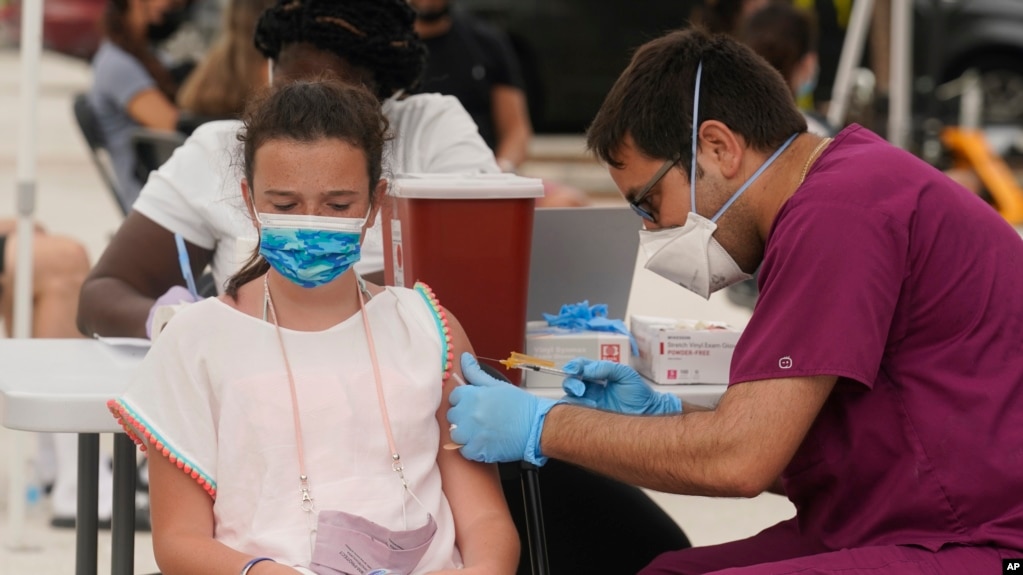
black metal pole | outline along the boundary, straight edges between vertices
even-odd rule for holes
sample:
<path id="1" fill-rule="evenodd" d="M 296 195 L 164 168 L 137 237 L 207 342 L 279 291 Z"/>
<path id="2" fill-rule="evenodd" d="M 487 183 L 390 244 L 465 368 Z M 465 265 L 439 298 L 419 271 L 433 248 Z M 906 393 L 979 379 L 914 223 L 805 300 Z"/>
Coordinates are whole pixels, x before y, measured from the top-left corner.
<path id="1" fill-rule="evenodd" d="M 76 529 L 76 575 L 97 575 L 98 520 L 99 460 L 100 455 L 99 444 L 99 435 L 94 433 L 79 434 L 78 445 L 78 465 Z"/>
<path id="2" fill-rule="evenodd" d="M 549 575 L 550 571 L 547 559 L 546 538 L 543 517 L 538 468 L 530 463 L 522 462 L 523 485 L 529 550 L 530 554 L 531 568 L 533 575 Z"/>
<path id="3" fill-rule="evenodd" d="M 112 542 L 111 575 L 132 575 L 134 568 L 135 507 L 136 455 L 134 443 L 124 433 L 117 433 L 114 438 L 114 449 L 113 460 L 114 464 L 113 491 L 114 497 L 113 504 L 111 534 Z"/>
<path id="4" fill-rule="evenodd" d="M 923 121 L 921 127 L 921 155 L 923 159 L 934 166 L 941 167 L 943 156 L 943 145 L 941 141 L 941 133 L 944 127 L 941 117 L 941 105 L 936 95 L 936 88 L 943 82 L 942 69 L 944 61 L 944 43 L 945 15 L 941 0 L 930 0 L 930 17 L 925 17 L 924 21 L 930 21 L 930 31 L 928 42 L 926 69 L 931 82 L 930 96 L 926 98 L 924 108 Z M 915 88 L 913 93 L 918 93 Z"/>
<path id="5" fill-rule="evenodd" d="M 935 88 L 942 83 L 942 70 L 944 57 L 945 37 L 944 39 L 945 19 L 944 10 L 942 6 L 942 0 L 931 0 L 931 26 L 929 42 L 930 48 L 928 52 L 928 71 Z M 940 106 L 937 98 L 933 96 L 932 90 L 932 96 L 927 99 L 927 117 L 938 118 L 940 111 Z"/>

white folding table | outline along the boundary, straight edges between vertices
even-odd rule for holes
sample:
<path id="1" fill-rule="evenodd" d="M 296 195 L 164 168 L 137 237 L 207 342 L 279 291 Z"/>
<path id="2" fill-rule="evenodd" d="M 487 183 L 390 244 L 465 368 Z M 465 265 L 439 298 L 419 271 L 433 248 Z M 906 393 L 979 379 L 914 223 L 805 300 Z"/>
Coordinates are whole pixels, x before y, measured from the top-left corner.
<path id="1" fill-rule="evenodd" d="M 97 575 L 99 433 L 114 433 L 114 494 L 112 518 L 112 544 L 111 575 L 132 575 L 134 553 L 136 449 L 107 410 L 105 403 L 125 390 L 147 348 L 134 345 L 110 345 L 97 340 L 77 339 L 7 339 L 0 342 L 0 402 L 2 406 L 2 424 L 7 428 L 35 432 L 75 433 L 79 435 L 76 537 L 76 575 Z"/>

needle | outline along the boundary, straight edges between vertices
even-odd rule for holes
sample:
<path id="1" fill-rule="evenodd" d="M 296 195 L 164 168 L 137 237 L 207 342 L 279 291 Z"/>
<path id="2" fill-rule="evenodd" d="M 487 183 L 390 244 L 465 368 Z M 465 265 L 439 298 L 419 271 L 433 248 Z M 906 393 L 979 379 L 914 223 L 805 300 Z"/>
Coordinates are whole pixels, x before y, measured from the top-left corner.
<path id="1" fill-rule="evenodd" d="M 549 374 L 564 377 L 570 377 L 575 375 L 554 367 L 519 361 L 512 362 L 509 360 L 498 360 L 480 356 L 476 358 L 500 363 L 510 369 L 530 370 L 535 372 Z"/>

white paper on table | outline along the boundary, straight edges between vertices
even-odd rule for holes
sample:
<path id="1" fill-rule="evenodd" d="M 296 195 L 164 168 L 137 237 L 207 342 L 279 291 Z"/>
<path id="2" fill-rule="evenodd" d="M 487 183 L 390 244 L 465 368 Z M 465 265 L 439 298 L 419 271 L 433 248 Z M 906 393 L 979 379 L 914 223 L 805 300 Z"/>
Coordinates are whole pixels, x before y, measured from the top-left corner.
<path id="1" fill-rule="evenodd" d="M 119 337 L 106 337 L 96 335 L 95 338 L 100 341 L 110 346 L 136 348 L 142 348 L 146 349 L 150 348 L 152 343 L 149 339 L 145 338 Z"/>
<path id="2" fill-rule="evenodd" d="M 143 338 L 119 337 L 104 337 L 96 335 L 95 338 L 103 344 L 102 348 L 108 351 L 115 360 L 124 361 L 135 364 L 146 355 L 150 348 L 152 343 L 149 339 Z"/>

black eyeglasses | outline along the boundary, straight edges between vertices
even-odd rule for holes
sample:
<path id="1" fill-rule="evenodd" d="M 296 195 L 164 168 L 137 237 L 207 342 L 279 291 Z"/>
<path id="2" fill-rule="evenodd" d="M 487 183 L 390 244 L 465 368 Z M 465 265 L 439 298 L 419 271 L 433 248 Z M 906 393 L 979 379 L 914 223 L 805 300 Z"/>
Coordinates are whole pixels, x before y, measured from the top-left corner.
<path id="1" fill-rule="evenodd" d="M 651 179 L 629 202 L 631 207 L 639 216 L 648 221 L 656 223 L 656 217 L 647 209 L 641 206 L 641 204 L 650 191 L 678 161 L 678 159 L 672 159 L 665 162 L 654 175 Z"/>

